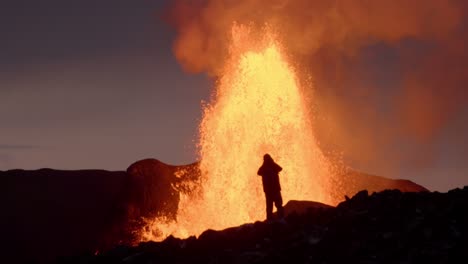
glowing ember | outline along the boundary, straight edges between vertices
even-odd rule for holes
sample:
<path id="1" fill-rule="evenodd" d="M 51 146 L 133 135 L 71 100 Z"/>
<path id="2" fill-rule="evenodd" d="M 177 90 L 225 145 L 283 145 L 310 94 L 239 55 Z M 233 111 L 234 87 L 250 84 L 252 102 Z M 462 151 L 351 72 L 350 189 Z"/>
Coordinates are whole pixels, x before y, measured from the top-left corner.
<path id="1" fill-rule="evenodd" d="M 176 223 L 157 218 L 151 229 L 160 231 L 155 234 L 151 232 L 145 233 L 145 239 L 154 239 L 159 240 L 170 234 L 181 237 L 199 234 L 208 228 L 221 229 L 246 223 L 265 219 L 265 199 L 262 188 L 261 178 L 255 174 L 262 163 L 263 154 L 270 153 L 277 163 L 283 167 L 280 177 L 284 202 L 292 199 L 301 200 L 311 200 L 332 203 L 327 195 L 327 180 L 330 175 L 329 163 L 319 149 L 313 134 L 309 104 L 293 68 L 288 62 L 280 44 L 267 27 L 264 37 L 254 38 L 248 27 L 234 25 L 229 58 L 217 84 L 212 104 L 206 107 L 200 127 L 200 140 L 201 172 L 200 187 L 196 193 L 182 194 Z"/>

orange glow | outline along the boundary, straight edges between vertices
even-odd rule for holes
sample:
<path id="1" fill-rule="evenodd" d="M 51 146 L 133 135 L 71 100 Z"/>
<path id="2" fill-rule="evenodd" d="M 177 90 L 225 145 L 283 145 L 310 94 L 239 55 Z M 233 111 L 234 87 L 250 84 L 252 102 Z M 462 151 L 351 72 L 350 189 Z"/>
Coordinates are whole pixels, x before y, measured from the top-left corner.
<path id="1" fill-rule="evenodd" d="M 211 103 L 205 107 L 203 118 L 199 128 L 200 134 L 199 148 L 201 177 L 197 191 L 187 194 L 182 193 L 176 222 L 156 219 L 144 234 L 143 239 L 161 240 L 170 234 L 180 237 L 199 234 L 207 229 L 220 229 L 265 219 L 265 200 L 260 177 L 255 174 L 262 163 L 263 154 L 268 153 L 283 167 L 280 177 L 283 199 L 285 203 L 289 200 L 310 200 L 328 203 L 334 203 L 328 195 L 327 179 L 331 176 L 331 165 L 318 147 L 312 128 L 312 116 L 309 102 L 304 90 L 312 87 L 301 87 L 298 77 L 276 37 L 268 28 L 264 29 L 265 34 L 261 38 L 255 37 L 248 26 L 234 25 L 232 29 L 232 37 L 229 56 L 216 86 L 216 90 Z"/>

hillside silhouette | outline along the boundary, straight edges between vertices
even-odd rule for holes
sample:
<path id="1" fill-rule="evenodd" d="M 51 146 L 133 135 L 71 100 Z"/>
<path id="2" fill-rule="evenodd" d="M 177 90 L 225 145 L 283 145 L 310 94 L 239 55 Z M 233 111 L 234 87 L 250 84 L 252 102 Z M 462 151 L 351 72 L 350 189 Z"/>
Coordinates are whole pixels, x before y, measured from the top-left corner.
<path id="1" fill-rule="evenodd" d="M 463 189 L 457 189 L 444 193 L 433 192 L 405 193 L 398 190 L 387 190 L 369 195 L 367 191 L 361 191 L 351 198 L 334 207 L 313 203 L 306 204 L 305 211 L 298 212 L 290 208 L 285 220 L 249 223 L 219 231 L 207 230 L 197 238 L 179 239 L 171 236 L 161 242 L 146 242 L 134 247 L 121 246 L 95 256 L 85 255 L 60 259 L 59 263 L 131 263 L 135 264 L 152 263 L 466 263 L 468 256 L 468 185 Z"/>
<path id="2" fill-rule="evenodd" d="M 199 175 L 198 163 L 181 166 L 171 166 L 154 159 L 146 159 L 134 163 L 125 171 L 84 170 L 70 171 L 43 169 L 31 171 L 21 170 L 0 171 L 3 190 L 0 194 L 1 205 L 4 215 L 0 221 L 5 261 L 18 262 L 49 262 L 63 256 L 90 255 L 109 250 L 118 245 L 128 245 L 136 242 L 135 230 L 142 227 L 141 217 L 152 217 L 162 214 L 175 217 L 179 200 L 178 190 L 174 188 L 180 182 L 196 180 Z M 341 197 L 352 196 L 361 190 L 366 189 L 370 192 L 376 192 L 388 189 L 398 189 L 405 192 L 413 192 L 428 191 L 423 187 L 408 180 L 396 180 L 355 172 L 348 172 L 343 178 L 345 189 Z M 291 201 L 285 207 L 286 214 L 295 211 L 305 212 L 308 205 L 317 203 L 305 201 Z M 185 173 L 176 175 L 182 169 Z"/>

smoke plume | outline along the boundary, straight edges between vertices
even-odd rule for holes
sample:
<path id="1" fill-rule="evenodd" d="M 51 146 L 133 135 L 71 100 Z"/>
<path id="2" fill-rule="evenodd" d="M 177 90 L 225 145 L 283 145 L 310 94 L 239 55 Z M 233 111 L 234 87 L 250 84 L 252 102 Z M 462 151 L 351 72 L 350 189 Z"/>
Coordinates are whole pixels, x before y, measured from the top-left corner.
<path id="1" fill-rule="evenodd" d="M 251 24 L 260 32 L 266 23 L 276 30 L 283 44 L 304 72 L 312 76 L 317 107 L 321 113 L 316 122 L 316 129 L 323 145 L 343 150 L 350 160 L 358 164 L 373 164 L 388 173 L 406 162 L 425 164 L 432 160 L 432 144 L 451 120 L 465 108 L 468 97 L 464 87 L 468 80 L 468 65 L 466 19 L 467 4 L 458 0 L 396 0 L 390 1 L 346 0 L 211 0 L 200 1 L 178 0 L 171 6 L 167 18 L 178 34 L 174 44 L 174 52 L 178 60 L 187 71 L 197 73 L 203 72 L 215 77 L 227 56 L 230 32 L 233 22 Z M 388 162 L 389 158 L 399 157 L 398 161 Z M 418 156 L 410 149 L 417 149 Z M 406 141 L 412 144 L 401 145 Z"/>

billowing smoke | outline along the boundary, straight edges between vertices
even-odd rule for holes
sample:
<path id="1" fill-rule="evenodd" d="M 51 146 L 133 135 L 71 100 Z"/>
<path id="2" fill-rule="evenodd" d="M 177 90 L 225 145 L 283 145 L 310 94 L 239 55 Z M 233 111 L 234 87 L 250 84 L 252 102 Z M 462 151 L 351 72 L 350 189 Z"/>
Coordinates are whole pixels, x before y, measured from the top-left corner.
<path id="1" fill-rule="evenodd" d="M 433 144 L 445 126 L 465 108 L 468 97 L 464 87 L 468 80 L 467 44 L 465 15 L 468 8 L 461 0 L 395 0 L 391 1 L 345 0 L 208 0 L 201 1 L 178 0 L 171 6 L 168 19 L 178 33 L 174 45 L 174 54 L 187 71 L 197 73 L 202 72 L 215 76 L 223 63 L 228 51 L 228 39 L 233 22 L 255 24 L 260 31 L 265 23 L 276 29 L 283 43 L 302 71 L 311 76 L 315 87 L 314 94 L 319 116 L 316 120 L 316 129 L 324 148 L 343 150 L 348 159 L 357 165 L 368 164 L 380 169 L 381 173 L 394 174 L 404 162 L 423 165 L 431 161 Z M 418 153 L 412 152 L 411 148 L 418 149 Z"/>
<path id="2" fill-rule="evenodd" d="M 326 0 L 311 1 L 307 0 L 210 0 L 201 1 L 179 0 L 174 4 L 170 18 L 179 34 L 175 43 L 174 51 L 180 62 L 190 71 L 216 73 L 226 54 L 230 30 L 233 22 L 262 24 L 268 23 L 274 26 L 279 32 L 290 51 L 307 56 L 313 55 L 323 47 L 332 47 L 339 53 L 352 54 L 359 48 L 380 41 L 395 44 L 407 37 L 439 39 L 445 38 L 456 28 L 460 20 L 460 13 L 457 5 L 452 1 L 432 1 L 422 0 L 408 1 L 404 0 L 386 1 L 375 1 L 359 0 L 355 1 L 339 0 L 332 1 Z"/>

